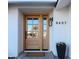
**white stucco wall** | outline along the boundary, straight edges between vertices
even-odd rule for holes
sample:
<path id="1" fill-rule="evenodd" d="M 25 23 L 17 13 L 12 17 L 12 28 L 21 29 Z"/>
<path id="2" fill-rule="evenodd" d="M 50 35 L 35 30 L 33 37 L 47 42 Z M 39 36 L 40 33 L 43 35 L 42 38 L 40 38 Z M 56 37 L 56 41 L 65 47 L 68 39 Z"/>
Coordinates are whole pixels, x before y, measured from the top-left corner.
<path id="1" fill-rule="evenodd" d="M 17 45 L 18 41 L 17 38 L 18 40 L 18 9 L 15 7 L 9 7 L 8 12 L 8 56 L 10 57 L 14 57 L 12 56 L 16 57 L 18 55 L 17 51 L 18 53 L 18 48 L 17 50 L 18 44 Z"/>
<path id="2" fill-rule="evenodd" d="M 19 11 L 17 7 L 9 7 L 8 11 L 9 9 L 8 16 L 8 27 L 9 25 L 8 30 L 9 34 L 7 35 L 9 36 L 8 41 L 8 56 L 10 57 L 14 57 L 18 56 L 19 53 L 23 51 L 23 16 L 21 12 Z"/>
<path id="3" fill-rule="evenodd" d="M 55 56 L 57 56 L 56 45 L 57 42 L 65 42 L 67 46 L 66 56 L 69 56 L 70 58 L 71 51 L 70 53 L 71 49 L 71 30 L 70 32 L 71 28 L 71 22 L 70 24 L 71 20 L 71 18 L 70 11 L 71 13 L 70 8 L 72 7 L 68 6 L 70 7 L 66 7 L 59 10 L 54 9 L 53 13 L 50 15 L 53 15 L 53 25 L 54 26 L 50 27 L 50 52 L 52 50 Z M 65 21 L 68 23 L 64 24 L 56 24 L 56 21 L 61 21 L 59 22 Z"/>
<path id="4" fill-rule="evenodd" d="M 22 12 L 18 9 L 18 53 L 21 53 L 23 50 L 23 16 Z"/>

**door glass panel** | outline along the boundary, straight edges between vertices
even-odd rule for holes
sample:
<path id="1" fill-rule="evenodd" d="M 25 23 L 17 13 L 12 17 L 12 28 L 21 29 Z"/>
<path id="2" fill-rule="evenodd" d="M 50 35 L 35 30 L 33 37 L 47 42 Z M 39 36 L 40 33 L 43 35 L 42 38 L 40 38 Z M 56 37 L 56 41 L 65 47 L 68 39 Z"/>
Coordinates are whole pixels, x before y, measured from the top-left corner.
<path id="1" fill-rule="evenodd" d="M 38 31 L 38 25 L 33 25 L 33 31 Z"/>
<path id="2" fill-rule="evenodd" d="M 38 30 L 39 21 L 38 18 L 27 18 L 27 38 L 29 38 L 33 39 L 38 37 L 38 32 L 39 28 Z"/>
<path id="3" fill-rule="evenodd" d="M 31 19 L 26 19 L 28 20 L 27 23 L 28 24 L 32 24 L 33 22 L 33 20 Z"/>
<path id="4" fill-rule="evenodd" d="M 43 25 L 43 31 L 46 31 L 47 29 L 47 25 Z"/>
<path id="5" fill-rule="evenodd" d="M 39 24 L 39 20 L 33 20 L 33 24 Z"/>
<path id="6" fill-rule="evenodd" d="M 43 20 L 43 24 L 46 25 L 47 23 L 47 21 L 45 20 Z"/>
<path id="7" fill-rule="evenodd" d="M 33 18 L 33 24 L 39 24 L 39 22 L 38 18 Z"/>
<path id="8" fill-rule="evenodd" d="M 45 15 L 43 18 L 43 39 L 46 39 L 47 35 L 47 19 Z"/>
<path id="9" fill-rule="evenodd" d="M 32 31 L 32 25 L 28 25 L 28 31 Z"/>

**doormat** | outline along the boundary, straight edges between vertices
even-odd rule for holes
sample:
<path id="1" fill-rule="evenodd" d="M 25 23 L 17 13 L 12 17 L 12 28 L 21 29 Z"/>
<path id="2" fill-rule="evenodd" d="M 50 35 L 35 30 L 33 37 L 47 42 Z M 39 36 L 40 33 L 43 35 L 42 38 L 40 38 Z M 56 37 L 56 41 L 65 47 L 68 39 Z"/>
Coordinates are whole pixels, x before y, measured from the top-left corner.
<path id="1" fill-rule="evenodd" d="M 27 52 L 25 56 L 28 57 L 45 57 L 45 52 Z"/>

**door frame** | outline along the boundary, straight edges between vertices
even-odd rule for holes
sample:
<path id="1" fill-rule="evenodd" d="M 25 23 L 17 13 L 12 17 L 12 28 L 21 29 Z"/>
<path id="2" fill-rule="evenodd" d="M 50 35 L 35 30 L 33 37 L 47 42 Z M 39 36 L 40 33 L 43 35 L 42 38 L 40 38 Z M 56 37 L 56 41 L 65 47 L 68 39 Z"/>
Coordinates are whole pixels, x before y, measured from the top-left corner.
<path id="1" fill-rule="evenodd" d="M 40 18 L 42 22 L 42 16 L 46 16 L 47 17 L 47 21 L 48 23 L 47 23 L 47 33 L 48 33 L 47 39 L 48 38 L 48 51 L 49 51 L 49 14 L 28 14 L 28 15 L 23 14 L 23 50 L 25 50 L 26 47 L 25 30 L 26 30 L 26 26 L 25 23 L 26 23 L 26 16 L 40 16 Z M 42 46 L 43 45 L 42 42 L 41 43 L 40 45 L 41 46 L 39 51 L 42 51 L 42 48 L 43 46 Z M 44 38 L 42 37 L 43 36 L 43 34 L 40 36 L 40 38 Z M 43 31 L 43 30 L 40 30 Z M 42 39 L 41 40 L 42 41 Z M 41 25 L 40 25 L 41 26 Z M 42 27 L 41 27 L 42 28 Z"/>

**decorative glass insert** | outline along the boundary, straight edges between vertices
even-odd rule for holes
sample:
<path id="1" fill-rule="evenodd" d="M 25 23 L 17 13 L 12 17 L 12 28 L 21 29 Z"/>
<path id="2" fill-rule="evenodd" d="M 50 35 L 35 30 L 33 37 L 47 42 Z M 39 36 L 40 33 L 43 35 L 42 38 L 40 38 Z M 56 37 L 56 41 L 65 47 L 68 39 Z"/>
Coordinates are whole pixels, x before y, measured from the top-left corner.
<path id="1" fill-rule="evenodd" d="M 38 31 L 38 25 L 33 25 L 32 29 L 33 27 L 33 31 Z"/>
<path id="2" fill-rule="evenodd" d="M 32 33 L 33 32 L 29 31 L 27 33 L 27 38 L 32 38 Z"/>

